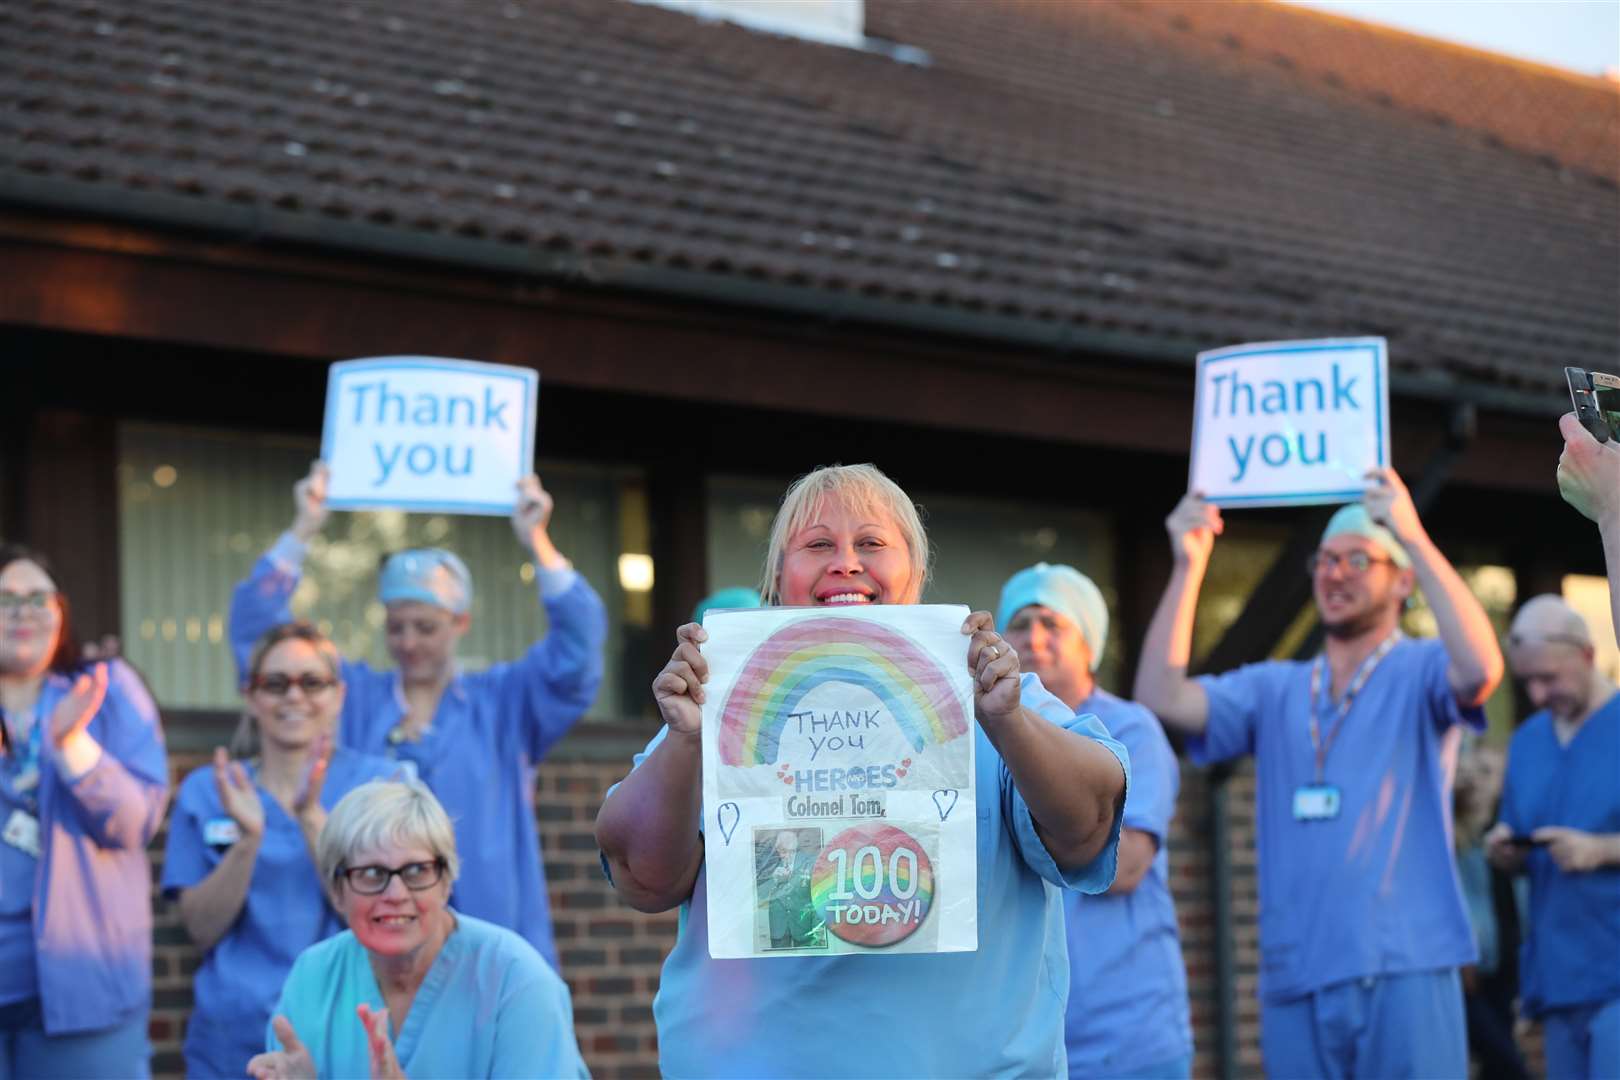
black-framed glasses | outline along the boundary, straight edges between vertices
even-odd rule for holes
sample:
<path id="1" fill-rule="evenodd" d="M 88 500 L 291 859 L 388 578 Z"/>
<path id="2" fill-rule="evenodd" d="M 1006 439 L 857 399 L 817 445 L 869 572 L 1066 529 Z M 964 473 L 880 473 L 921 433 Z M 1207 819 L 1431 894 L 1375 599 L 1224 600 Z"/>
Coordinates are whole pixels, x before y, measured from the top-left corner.
<path id="1" fill-rule="evenodd" d="M 1366 573 L 1374 564 L 1393 564 L 1394 560 L 1386 557 L 1375 557 L 1361 551 L 1354 551 L 1342 556 L 1332 552 L 1317 551 L 1306 559 L 1306 568 L 1308 575 L 1313 576 L 1324 571 L 1344 568 L 1347 572 L 1357 575 Z"/>
<path id="2" fill-rule="evenodd" d="M 0 592 L 0 613 L 8 615 L 16 615 L 24 612 L 39 613 L 48 609 L 58 593 L 53 590 L 39 590 L 26 593 Z"/>
<path id="3" fill-rule="evenodd" d="M 351 890 L 360 895 L 377 895 L 386 891 L 392 878 L 397 875 L 405 886 L 412 891 L 422 891 L 439 883 L 446 868 L 446 860 L 441 857 L 430 861 L 409 863 L 399 867 L 391 868 L 379 865 L 372 865 L 353 867 L 341 867 L 338 872 Z"/>
<path id="4" fill-rule="evenodd" d="M 306 698 L 313 698 L 338 684 L 335 678 L 306 674 L 294 678 L 283 674 L 273 674 L 257 677 L 253 680 L 252 688 L 275 697 L 286 697 L 294 687 L 300 689 Z"/>

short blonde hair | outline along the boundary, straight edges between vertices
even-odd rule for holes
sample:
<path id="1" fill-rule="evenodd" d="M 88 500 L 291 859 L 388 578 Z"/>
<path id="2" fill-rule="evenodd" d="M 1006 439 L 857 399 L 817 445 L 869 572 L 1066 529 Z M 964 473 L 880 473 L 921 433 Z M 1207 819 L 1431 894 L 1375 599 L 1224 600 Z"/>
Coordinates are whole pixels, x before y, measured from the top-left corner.
<path id="1" fill-rule="evenodd" d="M 442 806 L 425 784 L 411 777 L 389 780 L 372 780 L 358 786 L 345 795 L 330 812 L 318 838 L 316 848 L 317 866 L 322 879 L 335 892 L 341 880 L 340 872 L 357 853 L 391 843 L 403 846 L 422 845 L 444 860 L 448 877 L 453 883 L 460 871 L 452 823 Z"/>
<path id="2" fill-rule="evenodd" d="M 772 525 L 760 588 L 763 603 L 768 606 L 780 605 L 780 575 L 789 538 L 811 524 L 829 500 L 837 500 L 852 508 L 878 510 L 892 517 L 898 527 L 912 562 L 912 603 L 919 599 L 928 579 L 930 552 L 927 536 L 917 507 L 903 489 L 873 464 L 823 466 L 796 480 L 788 489 Z"/>

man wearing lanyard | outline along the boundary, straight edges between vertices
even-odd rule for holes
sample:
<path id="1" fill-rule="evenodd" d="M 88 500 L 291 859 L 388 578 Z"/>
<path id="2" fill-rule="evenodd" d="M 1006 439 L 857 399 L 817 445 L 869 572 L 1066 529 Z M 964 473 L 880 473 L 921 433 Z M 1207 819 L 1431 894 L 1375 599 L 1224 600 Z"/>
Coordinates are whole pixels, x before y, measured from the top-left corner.
<path id="1" fill-rule="evenodd" d="M 1484 727 L 1482 705 L 1502 677 L 1503 662 L 1487 615 L 1423 528 L 1405 486 L 1391 469 L 1370 472 L 1367 494 L 1332 517 L 1308 568 L 1326 642 L 1315 661 L 1255 663 L 1225 674 L 1189 679 L 1187 671 L 1198 592 L 1222 521 L 1216 508 L 1189 492 L 1166 521 L 1174 556 L 1173 574 L 1147 633 L 1135 686 L 1135 697 L 1188 737 L 1188 754 L 1201 764 L 1255 754 L 1261 954 L 1262 1050 L 1269 1076 L 1466 1076 L 1467 1066 L 1464 1014 L 1457 968 L 1475 960 L 1475 948 L 1450 853 L 1450 785 L 1463 723 Z M 1404 639 L 1399 630 L 1400 612 L 1415 586 L 1421 588 L 1438 625 L 1439 641 Z"/>

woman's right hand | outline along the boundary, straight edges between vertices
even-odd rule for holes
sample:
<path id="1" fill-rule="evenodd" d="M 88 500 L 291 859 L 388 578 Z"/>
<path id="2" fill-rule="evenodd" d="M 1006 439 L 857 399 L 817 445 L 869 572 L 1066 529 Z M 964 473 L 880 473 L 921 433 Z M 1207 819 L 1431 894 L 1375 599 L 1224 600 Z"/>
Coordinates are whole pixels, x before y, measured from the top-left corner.
<path id="1" fill-rule="evenodd" d="M 295 516 L 291 531 L 302 542 L 307 543 L 319 534 L 329 515 L 329 511 L 326 505 L 326 495 L 329 477 L 329 469 L 325 462 L 317 460 L 312 464 L 309 474 L 294 485 L 293 496 Z"/>
<path id="2" fill-rule="evenodd" d="M 254 1056 L 247 1064 L 247 1074 L 255 1080 L 317 1080 L 317 1072 L 311 1055 L 298 1038 L 289 1020 L 284 1016 L 277 1015 L 272 1022 L 273 1028 L 284 1049 Z"/>
<path id="3" fill-rule="evenodd" d="M 1199 492 L 1187 492 L 1166 519 L 1166 529 L 1170 539 L 1173 557 L 1177 563 L 1201 566 L 1206 564 L 1211 555 L 1215 536 L 1223 532 L 1224 524 L 1219 509 L 1207 501 Z"/>
<path id="4" fill-rule="evenodd" d="M 699 623 L 687 623 L 677 630 L 677 646 L 670 659 L 653 682 L 654 696 L 663 720 L 676 733 L 697 733 L 700 729 L 705 692 L 703 684 L 708 680 L 708 665 L 700 650 L 700 644 L 707 639 L 707 634 Z"/>
<path id="5" fill-rule="evenodd" d="M 214 753 L 213 772 L 218 794 L 223 810 L 237 825 L 243 836 L 257 839 L 263 836 L 265 821 L 264 808 L 256 787 L 239 762 L 230 761 L 225 748 L 217 747 Z"/>

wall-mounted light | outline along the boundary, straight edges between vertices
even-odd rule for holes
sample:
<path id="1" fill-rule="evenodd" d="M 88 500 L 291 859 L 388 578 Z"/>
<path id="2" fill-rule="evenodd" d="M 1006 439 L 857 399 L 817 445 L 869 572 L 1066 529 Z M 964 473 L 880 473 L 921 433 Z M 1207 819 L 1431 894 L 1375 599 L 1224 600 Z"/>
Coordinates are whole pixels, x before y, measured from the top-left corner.
<path id="1" fill-rule="evenodd" d="M 654 564 L 651 555 L 636 553 L 624 553 L 618 557 L 618 571 L 621 587 L 625 592 L 644 593 L 652 590 L 654 582 Z"/>

